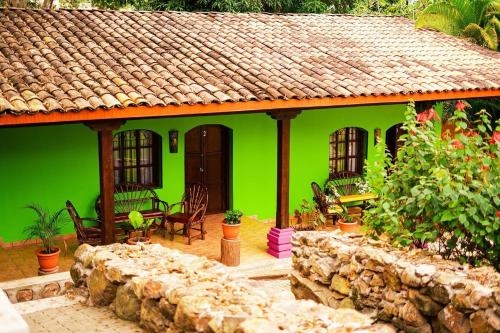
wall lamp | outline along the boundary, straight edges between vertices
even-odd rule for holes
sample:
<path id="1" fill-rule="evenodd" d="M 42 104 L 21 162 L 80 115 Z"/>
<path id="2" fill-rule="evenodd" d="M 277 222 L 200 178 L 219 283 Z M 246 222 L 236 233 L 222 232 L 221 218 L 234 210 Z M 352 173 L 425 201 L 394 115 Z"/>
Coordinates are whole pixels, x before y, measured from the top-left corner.
<path id="1" fill-rule="evenodd" d="M 169 147 L 170 153 L 177 153 L 178 151 L 178 130 L 170 130 L 169 133 Z"/>

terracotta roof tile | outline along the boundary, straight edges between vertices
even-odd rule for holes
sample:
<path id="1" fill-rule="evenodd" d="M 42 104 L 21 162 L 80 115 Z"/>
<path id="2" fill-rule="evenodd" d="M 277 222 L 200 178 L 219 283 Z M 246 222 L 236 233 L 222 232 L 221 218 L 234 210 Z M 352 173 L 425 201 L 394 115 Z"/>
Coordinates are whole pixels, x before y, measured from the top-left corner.
<path id="1" fill-rule="evenodd" d="M 141 105 L 155 106 L 235 102 L 239 101 L 369 96 L 454 91 L 500 89 L 500 54 L 486 50 L 463 40 L 431 31 L 415 29 L 412 21 L 396 17 L 360 17 L 336 15 L 291 15 L 165 12 L 91 11 L 65 10 L 55 11 L 1 9 L 0 14 L 0 113 L 66 112 L 87 109 L 125 107 Z"/>

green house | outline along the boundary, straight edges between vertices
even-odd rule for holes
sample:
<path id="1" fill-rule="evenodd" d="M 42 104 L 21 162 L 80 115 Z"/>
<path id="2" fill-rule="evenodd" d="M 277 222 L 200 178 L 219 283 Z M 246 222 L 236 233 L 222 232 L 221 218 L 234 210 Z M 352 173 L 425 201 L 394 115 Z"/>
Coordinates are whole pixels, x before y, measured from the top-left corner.
<path id="1" fill-rule="evenodd" d="M 393 151 L 406 103 L 500 96 L 500 55 L 463 40 L 427 30 L 416 30 L 410 20 L 397 17 L 362 17 L 335 15 L 297 15 L 69 10 L 52 11 L 13 9 L 0 9 L 0 241 L 5 246 L 23 239 L 22 229 L 30 222 L 30 213 L 22 207 L 33 201 L 53 209 L 64 207 L 65 200 L 71 200 L 81 215 L 96 216 L 95 202 L 100 193 L 105 242 L 113 242 L 113 191 L 116 184 L 136 183 L 151 187 L 167 202 L 178 202 L 187 184 L 202 183 L 209 188 L 209 213 L 221 212 L 234 207 L 260 219 L 276 219 L 276 226 L 283 229 L 288 226 L 289 214 L 304 198 L 311 199 L 311 181 L 321 184 L 333 173 L 343 171 L 362 173 L 364 160 L 372 161 L 376 136 L 386 141 Z M 74 233 L 73 227 L 68 224 L 63 233 Z"/>

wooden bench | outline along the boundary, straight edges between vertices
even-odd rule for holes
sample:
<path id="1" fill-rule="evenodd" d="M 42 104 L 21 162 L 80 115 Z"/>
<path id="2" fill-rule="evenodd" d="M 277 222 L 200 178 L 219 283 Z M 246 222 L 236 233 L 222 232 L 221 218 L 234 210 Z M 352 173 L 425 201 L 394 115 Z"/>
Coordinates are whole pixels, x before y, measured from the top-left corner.
<path id="1" fill-rule="evenodd" d="M 126 185 L 120 185 L 115 188 L 114 199 L 115 223 L 123 223 L 128 222 L 128 214 L 132 211 L 136 211 L 141 212 L 145 220 L 148 219 L 160 219 L 160 226 L 164 227 L 166 220 L 166 216 L 169 209 L 167 202 L 161 200 L 153 189 L 141 185 L 133 184 Z M 100 216 L 101 206 L 101 198 L 99 194 L 96 200 L 95 205 L 96 212 L 98 217 Z"/>

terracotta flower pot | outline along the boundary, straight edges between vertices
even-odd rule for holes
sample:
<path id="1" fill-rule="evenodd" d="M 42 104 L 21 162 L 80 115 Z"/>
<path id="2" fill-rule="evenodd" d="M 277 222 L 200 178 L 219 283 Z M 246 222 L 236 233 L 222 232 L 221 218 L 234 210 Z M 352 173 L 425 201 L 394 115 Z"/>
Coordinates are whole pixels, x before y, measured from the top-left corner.
<path id="1" fill-rule="evenodd" d="M 151 244 L 151 241 L 149 237 L 132 237 L 127 240 L 127 244 L 132 245 L 142 244 L 146 245 Z"/>
<path id="2" fill-rule="evenodd" d="M 222 223 L 223 235 L 224 238 L 228 240 L 231 240 L 238 239 L 239 234 L 240 224 L 230 224 Z"/>
<path id="3" fill-rule="evenodd" d="M 346 222 L 344 221 L 346 220 L 342 219 L 338 221 L 338 225 L 339 225 L 341 231 L 346 232 L 354 232 L 358 231 L 359 227 L 359 224 L 357 220 L 355 220 L 351 222 Z"/>
<path id="4" fill-rule="evenodd" d="M 41 271 L 46 272 L 54 272 L 57 270 L 58 264 L 59 259 L 60 249 L 55 247 L 50 249 L 54 252 L 47 254 L 43 253 L 44 249 L 45 248 L 40 248 L 35 251 L 35 253 L 37 256 L 40 268 Z"/>

